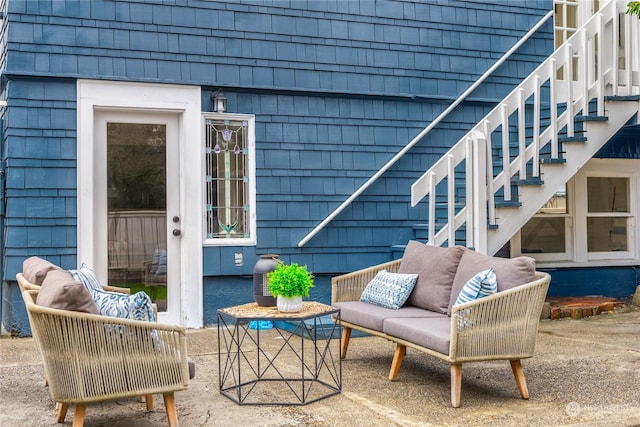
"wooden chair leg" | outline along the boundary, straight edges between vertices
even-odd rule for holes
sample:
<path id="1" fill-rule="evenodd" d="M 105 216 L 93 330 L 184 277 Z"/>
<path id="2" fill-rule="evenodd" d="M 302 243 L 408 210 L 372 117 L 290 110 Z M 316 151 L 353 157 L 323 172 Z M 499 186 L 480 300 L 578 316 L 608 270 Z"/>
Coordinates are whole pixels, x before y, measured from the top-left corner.
<path id="1" fill-rule="evenodd" d="M 345 360 L 352 329 L 353 328 L 345 327 L 343 326 L 343 328 L 341 340 L 341 358 Z"/>
<path id="2" fill-rule="evenodd" d="M 83 404 L 76 404 L 75 407 L 73 420 L 72 427 L 83 427 L 86 414 L 87 406 Z"/>
<path id="3" fill-rule="evenodd" d="M 406 353 L 406 345 L 397 344 L 395 350 L 391 368 L 389 375 L 389 379 L 392 381 L 395 381 L 397 377 L 399 371 L 404 357 Z"/>
<path id="4" fill-rule="evenodd" d="M 154 402 L 152 393 L 144 396 L 144 400 L 146 404 L 147 411 L 153 411 L 154 407 Z"/>
<path id="5" fill-rule="evenodd" d="M 510 360 L 511 367 L 515 378 L 518 389 L 520 394 L 523 399 L 529 399 L 529 394 L 523 369 L 520 360 Z"/>
<path id="6" fill-rule="evenodd" d="M 461 397 L 462 366 L 462 364 L 451 364 L 450 371 L 451 369 L 451 402 L 453 407 L 456 408 L 460 407 Z"/>
<path id="7" fill-rule="evenodd" d="M 69 407 L 69 403 L 57 403 L 57 409 L 56 422 L 59 423 L 63 423 L 67 413 Z"/>
<path id="8" fill-rule="evenodd" d="M 168 422 L 169 427 L 178 427 L 178 421 L 176 404 L 175 400 L 174 393 L 165 393 L 163 396 Z"/>

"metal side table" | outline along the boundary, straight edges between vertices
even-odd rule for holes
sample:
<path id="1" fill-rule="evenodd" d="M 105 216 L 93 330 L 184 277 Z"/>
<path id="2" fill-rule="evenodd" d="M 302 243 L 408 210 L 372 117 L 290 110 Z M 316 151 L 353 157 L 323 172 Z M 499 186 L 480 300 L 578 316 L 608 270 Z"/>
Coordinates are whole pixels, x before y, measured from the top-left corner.
<path id="1" fill-rule="evenodd" d="M 218 372 L 220 393 L 241 405 L 303 405 L 340 393 L 342 386 L 342 362 L 340 356 L 339 309 L 316 302 L 303 302 L 302 311 L 295 313 L 281 313 L 274 307 L 262 307 L 254 303 L 218 309 Z M 269 320 L 274 327 L 261 328 Z"/>

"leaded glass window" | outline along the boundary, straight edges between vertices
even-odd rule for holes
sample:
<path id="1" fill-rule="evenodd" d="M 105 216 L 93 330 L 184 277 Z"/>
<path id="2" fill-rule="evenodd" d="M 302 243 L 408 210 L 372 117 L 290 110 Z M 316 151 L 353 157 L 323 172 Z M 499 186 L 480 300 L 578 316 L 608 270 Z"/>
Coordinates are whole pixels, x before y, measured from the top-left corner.
<path id="1" fill-rule="evenodd" d="M 241 239 L 245 241 L 253 240 L 252 229 L 252 179 L 253 174 L 251 156 L 253 151 L 251 149 L 253 137 L 251 134 L 252 128 L 248 119 L 237 119 L 224 117 L 230 115 L 218 115 L 210 117 L 205 117 L 204 136 L 205 178 L 205 231 L 207 240 L 230 240 Z"/>

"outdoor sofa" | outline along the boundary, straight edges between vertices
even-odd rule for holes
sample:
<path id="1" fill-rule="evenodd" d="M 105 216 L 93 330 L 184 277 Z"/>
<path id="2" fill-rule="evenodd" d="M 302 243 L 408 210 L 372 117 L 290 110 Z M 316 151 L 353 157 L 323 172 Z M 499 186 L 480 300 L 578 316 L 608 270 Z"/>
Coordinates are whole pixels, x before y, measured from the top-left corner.
<path id="1" fill-rule="evenodd" d="M 340 321 L 343 328 L 341 343 L 341 357 L 345 359 L 352 328 L 396 343 L 389 376 L 390 381 L 396 379 L 408 347 L 449 362 L 451 375 L 451 402 L 454 408 L 460 406 L 462 364 L 467 362 L 497 360 L 509 360 L 520 395 L 528 400 L 529 394 L 520 360 L 533 357 L 538 324 L 550 281 L 549 273 L 535 271 L 535 261 L 529 257 L 506 258 L 490 257 L 459 246 L 445 248 L 425 245 L 416 241 L 410 241 L 401 259 L 332 278 L 332 304 L 341 309 Z M 417 276 L 413 287 L 397 285 L 408 276 Z M 469 289 L 478 290 L 473 299 L 469 295 Z M 467 302 L 455 304 L 459 297 Z M 487 292 L 493 286 L 495 293 Z"/>

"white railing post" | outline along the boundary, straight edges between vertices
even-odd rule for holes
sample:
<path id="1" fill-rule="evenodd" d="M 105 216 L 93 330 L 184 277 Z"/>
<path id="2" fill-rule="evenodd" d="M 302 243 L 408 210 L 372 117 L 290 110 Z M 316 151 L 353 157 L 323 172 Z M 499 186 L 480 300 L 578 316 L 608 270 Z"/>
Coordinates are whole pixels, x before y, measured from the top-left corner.
<path id="1" fill-rule="evenodd" d="M 486 135 L 476 131 L 473 137 L 475 143 L 473 159 L 473 184 L 471 204 L 474 212 L 473 230 L 474 238 L 474 247 L 477 252 L 486 253 L 487 247 L 487 199 L 487 159 L 486 155 L 487 151 L 487 145 L 490 145 Z M 494 204 L 490 202 L 489 207 Z"/>
<path id="2" fill-rule="evenodd" d="M 475 169 L 478 165 L 474 165 L 474 173 L 476 178 L 484 176 L 486 183 L 486 191 L 485 195 L 488 211 L 488 224 L 492 226 L 496 226 L 495 201 L 494 181 L 493 172 L 493 157 L 491 139 L 488 120 L 484 120 L 482 124 L 483 130 L 482 134 L 484 139 L 485 152 L 485 162 L 484 162 L 486 169 L 484 175 L 482 172 L 482 170 Z M 476 157 L 482 156 L 483 151 L 478 151 L 478 147 L 474 151 Z M 476 216 L 481 215 L 480 213 L 475 213 Z"/>
<path id="3" fill-rule="evenodd" d="M 598 23 L 598 35 L 597 44 L 598 60 L 595 64 L 597 68 L 596 72 L 597 86 L 597 116 L 604 116 L 605 112 L 604 105 L 604 96 L 605 90 L 604 71 L 606 54 L 603 49 L 604 45 L 605 29 L 603 14 L 599 14 Z"/>
<path id="4" fill-rule="evenodd" d="M 456 206 L 455 199 L 455 157 L 449 154 L 448 159 L 447 171 L 448 177 L 448 204 L 447 208 L 448 212 L 447 214 L 448 220 L 448 246 L 452 246 L 455 245 L 455 210 Z"/>
<path id="5" fill-rule="evenodd" d="M 533 136 L 532 143 L 534 148 L 533 167 L 532 173 L 534 177 L 540 177 L 539 153 L 541 147 L 540 146 L 540 114 L 541 116 L 540 107 L 540 76 L 536 75 L 534 78 L 534 90 L 533 123 Z"/>
<path id="6" fill-rule="evenodd" d="M 585 27 L 581 33 L 581 55 L 579 55 L 579 60 L 580 64 L 579 71 L 579 82 L 581 83 L 582 115 L 585 116 L 589 115 L 589 75 L 590 53 L 588 47 L 588 32 Z"/>
<path id="7" fill-rule="evenodd" d="M 511 201 L 511 188 L 510 181 L 511 177 L 510 158 L 509 135 L 509 112 L 507 104 L 503 104 L 502 107 L 502 165 L 504 182 L 503 191 L 505 201 Z"/>
<path id="8" fill-rule="evenodd" d="M 466 147 L 465 162 L 465 190 L 466 214 L 466 239 L 468 247 L 475 247 L 475 231 L 474 233 L 475 224 L 474 219 L 477 214 L 474 210 L 475 207 L 473 202 L 474 198 L 473 189 L 474 181 L 476 178 L 476 173 L 474 167 L 474 152 L 473 139 L 468 137 L 465 140 Z M 481 152 L 476 155 L 481 155 Z"/>
<path id="9" fill-rule="evenodd" d="M 571 44 L 566 44 L 565 49 L 565 62 L 563 67 L 566 90 L 567 103 L 566 104 L 568 117 L 567 124 L 567 137 L 574 137 L 574 123 L 573 118 L 575 115 L 573 92 L 573 76 L 574 72 L 573 65 L 573 48 Z"/>
<path id="10" fill-rule="evenodd" d="M 556 159 L 559 158 L 558 141 L 558 126 L 557 119 L 558 121 L 557 106 L 557 95 L 556 91 L 557 83 L 557 74 L 556 61 L 553 57 L 549 62 L 550 72 L 549 70 L 550 98 L 550 118 L 551 140 L 551 152 L 552 158 Z"/>
<path id="11" fill-rule="evenodd" d="M 518 113 L 517 117 L 518 121 L 518 153 L 520 174 L 519 175 L 521 180 L 526 180 L 527 176 L 526 171 L 526 147 L 525 108 L 525 98 L 524 89 L 520 88 L 518 92 Z"/>
<path id="12" fill-rule="evenodd" d="M 436 178 L 435 173 L 431 172 L 429 175 L 428 183 L 429 193 L 428 227 L 428 243 L 432 245 L 436 245 L 434 241 L 436 224 L 436 213 L 435 215 L 436 207 Z"/>

